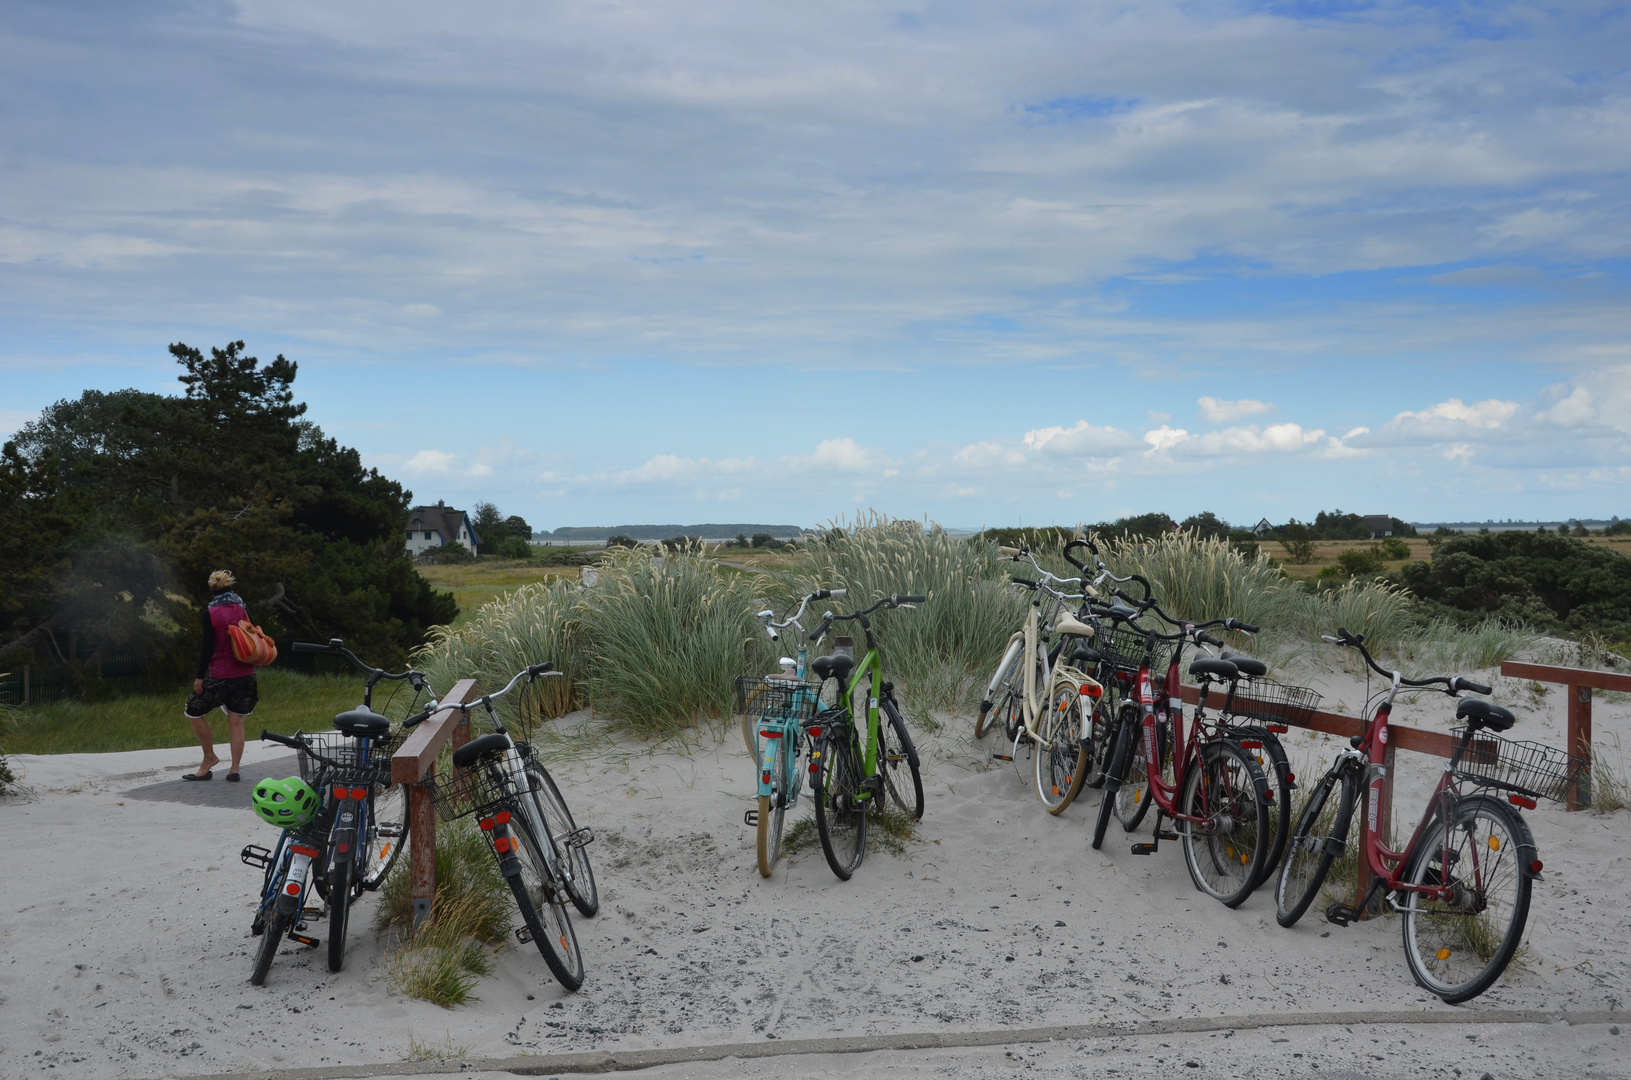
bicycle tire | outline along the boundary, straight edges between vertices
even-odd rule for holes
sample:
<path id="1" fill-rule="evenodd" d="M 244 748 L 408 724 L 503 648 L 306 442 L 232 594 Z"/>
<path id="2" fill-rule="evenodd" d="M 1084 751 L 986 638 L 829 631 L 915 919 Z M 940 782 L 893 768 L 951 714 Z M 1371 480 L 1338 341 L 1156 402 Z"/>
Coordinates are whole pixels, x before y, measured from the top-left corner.
<path id="1" fill-rule="evenodd" d="M 1403 880 L 1413 884 L 1444 882 L 1444 863 L 1454 867 L 1447 881 L 1461 893 L 1456 900 L 1478 908 L 1473 913 L 1462 910 L 1457 902 L 1442 906 L 1418 893 L 1404 893 L 1402 933 L 1407 962 L 1417 983 L 1451 1005 L 1481 995 L 1501 976 L 1521 943 L 1531 898 L 1532 882 L 1526 863 L 1534 858 L 1534 842 L 1520 814 L 1492 797 L 1477 795 L 1456 799 L 1448 817 L 1437 814 L 1408 858 Z"/>
<path id="2" fill-rule="evenodd" d="M 848 880 L 864 860 L 866 850 L 867 806 L 858 799 L 862 769 L 855 750 L 853 733 L 847 723 L 841 723 L 836 727 L 829 727 L 822 738 L 815 789 L 815 815 L 819 839 L 828 865 L 840 880 Z"/>
<path id="3" fill-rule="evenodd" d="M 271 912 L 264 927 L 251 978 L 252 985 L 259 986 L 264 985 L 273 960 L 294 917 L 294 914 L 283 914 L 278 912 L 274 900 Z"/>
<path id="4" fill-rule="evenodd" d="M 757 824 L 757 866 L 762 877 L 771 877 L 781 854 L 785 811 L 785 807 L 780 799 L 762 795 L 758 799 Z"/>
<path id="5" fill-rule="evenodd" d="M 891 698 L 885 697 L 879 705 L 887 719 L 887 725 L 881 724 L 879 736 L 879 755 L 880 771 L 884 775 L 886 792 L 913 821 L 921 821 L 925 806 L 925 798 L 917 751 L 896 704 Z M 909 771 L 911 797 L 910 802 L 902 793 L 907 787 L 906 780 Z"/>
<path id="6" fill-rule="evenodd" d="M 1114 804 L 1115 815 L 1127 833 L 1134 832 L 1143 822 L 1151 806 L 1149 764 L 1146 759 L 1142 734 L 1142 715 L 1137 715 L 1133 725 L 1133 741 L 1126 767 Z M 1158 723 L 1157 734 L 1157 750 L 1164 758 L 1165 752 L 1163 734 Z"/>
<path id="7" fill-rule="evenodd" d="M 410 825 L 407 784 L 391 784 L 376 787 L 370 795 L 368 841 L 363 847 L 363 871 L 360 877 L 362 889 L 375 892 L 382 886 L 407 844 Z"/>
<path id="8" fill-rule="evenodd" d="M 1014 695 L 1014 676 L 1018 669 L 1019 655 L 1017 652 L 993 683 L 1000 688 L 992 698 L 993 706 L 982 710 L 976 718 L 975 739 L 983 739 L 993 726 L 992 719 L 1007 709 L 996 709 L 995 705 Z"/>
<path id="9" fill-rule="evenodd" d="M 1039 727 L 1039 738 L 1033 759 L 1036 794 L 1050 814 L 1057 815 L 1069 807 L 1082 789 L 1090 757 L 1088 737 L 1083 731 L 1081 701 L 1075 685 L 1060 687 L 1050 697 L 1046 713 Z"/>
<path id="10" fill-rule="evenodd" d="M 1220 740 L 1204 744 L 1186 774 L 1177 809 L 1190 816 L 1207 816 L 1212 824 L 1203 831 L 1190 821 L 1177 821 L 1186 864 L 1196 888 L 1234 909 L 1248 898 L 1259 880 L 1256 863 L 1266 856 L 1268 808 L 1258 794 L 1262 771 L 1252 758 L 1230 741 Z"/>
<path id="11" fill-rule="evenodd" d="M 537 948 L 554 976 L 567 990 L 576 991 L 581 987 L 585 975 L 583 959 L 567 907 L 567 891 L 554 880 L 539 842 L 522 814 L 512 816 L 512 837 L 522 842 L 514 848 L 520 870 L 506 876 L 519 910 Z"/>
<path id="12" fill-rule="evenodd" d="M 575 820 L 552 777 L 542 763 L 533 758 L 528 760 L 525 769 L 540 814 L 550 832 L 557 852 L 569 867 L 572 876 L 564 885 L 575 906 L 585 917 L 594 917 L 599 911 L 598 888 L 585 847 L 579 843 L 568 843 L 566 839 L 577 831 Z"/>
<path id="13" fill-rule="evenodd" d="M 1318 895 L 1337 856 L 1335 849 L 1345 847 L 1359 788 L 1358 778 L 1351 768 L 1328 771 L 1315 786 L 1304 803 L 1281 865 L 1276 887 L 1276 919 L 1282 927 L 1290 928 L 1297 923 Z M 1321 821 L 1333 790 L 1340 782 L 1341 790 L 1329 824 L 1322 827 Z"/>
<path id="14" fill-rule="evenodd" d="M 1269 842 L 1263 862 L 1258 868 L 1259 880 L 1252 888 L 1260 887 L 1277 869 L 1285 851 L 1293 822 L 1289 760 L 1277 736 L 1260 724 L 1239 727 L 1231 726 L 1226 729 L 1227 735 L 1238 743 L 1255 741 L 1261 743 L 1261 753 L 1254 753 L 1252 748 L 1242 745 L 1241 749 L 1255 757 L 1267 780 L 1272 797 L 1269 809 Z"/>
<path id="15" fill-rule="evenodd" d="M 339 973 L 343 968 L 349 912 L 354 896 L 352 884 L 352 862 L 337 862 L 329 874 L 329 890 L 330 922 L 327 946 L 328 966 L 331 971 Z"/>
<path id="16" fill-rule="evenodd" d="M 1123 715 L 1117 724 L 1114 749 L 1107 769 L 1092 840 L 1092 849 L 1101 849 L 1114 808 L 1131 750 L 1131 743 L 1136 729 L 1127 716 Z"/>

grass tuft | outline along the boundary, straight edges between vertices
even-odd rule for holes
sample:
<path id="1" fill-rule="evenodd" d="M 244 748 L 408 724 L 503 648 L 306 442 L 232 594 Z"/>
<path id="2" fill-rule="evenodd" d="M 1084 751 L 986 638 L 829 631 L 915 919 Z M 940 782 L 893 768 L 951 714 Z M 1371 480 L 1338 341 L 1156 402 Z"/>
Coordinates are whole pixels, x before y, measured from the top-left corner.
<path id="1" fill-rule="evenodd" d="M 403 1061 L 429 1061 L 458 1059 L 470 1056 L 471 1048 L 466 1045 L 456 1045 L 452 1042 L 450 1030 L 446 1030 L 443 1043 L 421 1043 L 414 1033 L 410 1031 L 408 1052 L 403 1055 Z"/>

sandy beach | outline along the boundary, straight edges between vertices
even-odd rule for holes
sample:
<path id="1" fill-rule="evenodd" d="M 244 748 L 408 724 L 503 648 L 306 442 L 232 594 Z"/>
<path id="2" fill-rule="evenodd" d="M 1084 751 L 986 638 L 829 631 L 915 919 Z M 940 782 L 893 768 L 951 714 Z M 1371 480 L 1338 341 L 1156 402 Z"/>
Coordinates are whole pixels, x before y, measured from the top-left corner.
<path id="1" fill-rule="evenodd" d="M 1550 803 L 1527 815 L 1547 868 L 1534 893 L 1524 961 L 1479 1000 L 1452 1008 L 1414 986 L 1404 961 L 1396 917 L 1338 929 L 1312 914 L 1291 932 L 1276 926 L 1269 886 L 1232 912 L 1194 890 L 1175 842 L 1152 857 L 1134 857 L 1117 825 L 1099 853 L 1087 844 L 1096 792 L 1052 819 L 1030 792 L 1028 763 L 991 762 L 992 744 L 972 742 L 970 717 L 944 717 L 940 734 L 923 733 L 928 811 L 903 855 L 874 851 L 850 883 L 837 882 L 815 848 L 761 880 L 754 868 L 754 833 L 741 822 L 753 792 L 751 768 L 734 728 L 681 748 L 610 739 L 550 762 L 580 822 L 592 825 L 603 912 L 578 924 L 589 973 L 581 993 L 562 992 L 534 950 L 509 948 L 476 990 L 481 1001 L 453 1011 L 391 995 L 367 896 L 353 917 L 346 970 L 330 974 L 321 952 L 286 946 L 262 989 L 247 983 L 255 943 L 247 933 L 260 873 L 240 864 L 238 850 L 274 834 L 245 808 L 182 805 L 127 795 L 195 765 L 197 749 L 17 758 L 32 794 L 0 801 L 0 1076 L 161 1077 L 338 1067 L 331 1076 L 527 1065 L 530 1056 L 818 1040 L 1075 1028 L 1075 1040 L 658 1064 L 642 1076 L 981 1075 L 1021 1068 L 1038 1075 L 1197 1076 L 1631 1075 L 1615 1024 L 1627 994 L 1631 814 L 1570 814 Z M 1511 737 L 1563 743 L 1563 695 L 1485 673 L 1521 718 Z M 1318 685 L 1332 710 L 1359 712 L 1364 682 L 1306 656 L 1285 679 Z M 1402 754 L 1395 814 L 1401 831 L 1414 824 L 1440 763 Z M 1598 699 L 1595 736 L 1613 762 L 1631 724 L 1631 707 Z M 1287 746 L 1301 777 L 1317 778 L 1334 744 L 1322 736 L 1295 732 Z M 1397 722 L 1445 730 L 1454 707 L 1446 698 L 1424 697 L 1395 711 Z M 1112 1036 L 1099 1028 L 1180 1021 L 1211 1029 Z M 1292 1018 L 1388 1013 L 1390 1022 L 1293 1024 Z M 288 754 L 282 747 L 252 745 L 246 765 Z"/>

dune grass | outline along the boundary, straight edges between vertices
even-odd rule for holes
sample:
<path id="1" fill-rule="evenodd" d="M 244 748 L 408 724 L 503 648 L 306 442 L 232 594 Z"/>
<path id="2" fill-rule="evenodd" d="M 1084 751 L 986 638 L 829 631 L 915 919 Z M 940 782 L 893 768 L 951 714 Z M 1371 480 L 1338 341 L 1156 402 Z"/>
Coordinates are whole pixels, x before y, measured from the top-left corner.
<path id="1" fill-rule="evenodd" d="M 183 685 L 168 693 L 143 693 L 93 702 L 67 700 L 14 710 L 15 729 L 4 734 L 4 746 L 8 753 L 41 754 L 123 751 L 197 745 L 190 726 L 183 716 L 183 706 L 191 686 Z M 336 712 L 356 707 L 361 701 L 362 679 L 354 676 L 326 675 L 312 676 L 270 666 L 259 671 L 259 703 L 246 723 L 246 736 L 253 742 L 263 728 L 284 733 L 299 729 L 328 729 Z M 218 755 L 227 738 L 226 716 L 216 710 L 210 718 Z M 388 690 L 376 691 L 375 708 L 383 708 Z"/>

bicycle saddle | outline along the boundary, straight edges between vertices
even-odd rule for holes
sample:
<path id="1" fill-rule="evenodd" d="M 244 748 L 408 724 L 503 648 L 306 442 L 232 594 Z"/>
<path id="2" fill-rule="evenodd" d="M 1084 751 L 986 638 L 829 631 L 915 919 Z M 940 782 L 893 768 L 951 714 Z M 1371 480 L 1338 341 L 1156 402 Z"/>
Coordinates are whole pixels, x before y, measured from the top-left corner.
<path id="1" fill-rule="evenodd" d="M 1103 658 L 1100 652 L 1084 645 L 1077 648 L 1071 655 L 1072 662 L 1081 665 L 1093 665 L 1099 663 Z"/>
<path id="2" fill-rule="evenodd" d="M 1515 716 L 1509 710 L 1479 698 L 1463 698 L 1458 701 L 1456 715 L 1458 719 L 1466 719 L 1473 728 L 1485 727 L 1498 732 L 1507 730 L 1515 724 Z"/>
<path id="3" fill-rule="evenodd" d="M 1259 659 L 1226 651 L 1222 655 L 1223 659 L 1234 664 L 1242 676 L 1259 677 L 1266 676 L 1267 666 L 1265 662 Z"/>
<path id="4" fill-rule="evenodd" d="M 1096 632 L 1095 628 L 1067 614 L 1062 614 L 1056 621 L 1053 628 L 1054 632 L 1061 635 L 1068 635 L 1082 637 L 1092 637 Z"/>
<path id="5" fill-rule="evenodd" d="M 838 678 L 841 682 L 853 670 L 855 663 L 854 657 L 837 653 L 817 658 L 811 662 L 810 667 L 818 677 L 824 680 L 828 678 Z"/>
<path id="6" fill-rule="evenodd" d="M 1228 660 L 1218 659 L 1210 657 L 1203 657 L 1193 660 L 1188 669 L 1190 675 L 1206 675 L 1226 679 L 1235 679 L 1239 673 L 1236 664 Z"/>
<path id="7" fill-rule="evenodd" d="M 491 733 L 472 740 L 452 753 L 452 764 L 458 768 L 468 768 L 484 755 L 492 751 L 506 749 L 510 744 L 504 734 Z"/>
<path id="8" fill-rule="evenodd" d="M 387 718 L 363 706 L 358 709 L 342 712 L 335 716 L 333 722 L 334 729 L 348 736 L 376 738 L 388 734 L 390 725 Z"/>
<path id="9" fill-rule="evenodd" d="M 1111 615 L 1117 619 L 1126 620 L 1135 618 L 1140 613 L 1118 601 L 1110 606 L 1108 610 Z"/>

